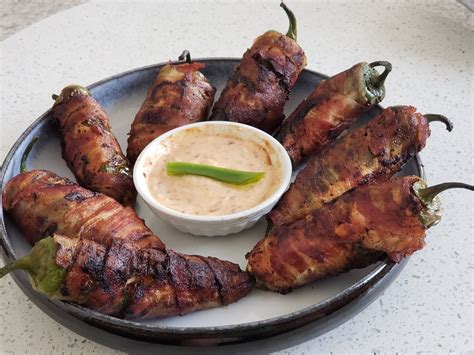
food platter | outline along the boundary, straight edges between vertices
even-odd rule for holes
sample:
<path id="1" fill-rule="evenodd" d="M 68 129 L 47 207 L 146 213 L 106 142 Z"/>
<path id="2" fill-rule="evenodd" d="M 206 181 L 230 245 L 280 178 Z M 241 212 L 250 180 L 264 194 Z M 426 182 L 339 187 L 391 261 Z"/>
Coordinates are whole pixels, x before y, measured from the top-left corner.
<path id="1" fill-rule="evenodd" d="M 105 339 L 95 339 L 91 326 L 125 337 L 148 342 L 187 345 L 213 345 L 243 342 L 273 336 L 294 330 L 310 324 L 317 329 L 315 335 L 327 331 L 348 319 L 365 307 L 394 280 L 407 261 L 397 264 L 385 260 L 364 269 L 352 271 L 331 279 L 305 286 L 286 295 L 256 290 L 238 302 L 225 307 L 196 312 L 185 316 L 143 321 L 127 321 L 104 315 L 70 303 L 49 300 L 33 291 L 25 274 L 21 272 L 13 273 L 13 278 L 27 296 L 44 311 L 58 321 L 83 335 L 91 337 L 98 341 L 108 343 Z M 245 268 L 245 254 L 264 236 L 266 223 L 261 221 L 251 229 L 230 236 L 210 238 L 194 236 L 177 231 L 154 215 L 140 198 L 135 209 L 152 230 L 171 248 L 180 252 L 213 256 L 232 261 Z M 94 97 L 105 109 L 110 117 L 112 128 L 122 147 L 125 147 L 130 124 L 143 101 L 147 88 L 163 64 L 158 64 L 129 71 L 98 82 L 88 87 Z M 30 169 L 46 169 L 73 179 L 72 174 L 62 159 L 59 138 L 50 123 L 50 112 L 48 111 L 34 122 L 21 136 L 10 151 L 3 163 L 0 179 L 3 185 L 20 171 L 20 156 L 33 137 L 39 136 L 40 140 L 34 149 L 28 163 Z M 1 243 L 3 252 L 8 260 L 14 260 L 28 252 L 30 247 L 2 208 L 1 223 Z M 196 59 L 207 65 L 203 72 L 217 90 L 218 96 L 233 69 L 238 63 L 239 59 Z M 326 76 L 304 69 L 285 108 L 286 113 L 291 112 L 296 106 Z M 423 170 L 417 157 L 406 164 L 401 174 L 423 176 Z M 382 110 L 377 106 L 367 112 L 357 124 L 365 122 Z"/>

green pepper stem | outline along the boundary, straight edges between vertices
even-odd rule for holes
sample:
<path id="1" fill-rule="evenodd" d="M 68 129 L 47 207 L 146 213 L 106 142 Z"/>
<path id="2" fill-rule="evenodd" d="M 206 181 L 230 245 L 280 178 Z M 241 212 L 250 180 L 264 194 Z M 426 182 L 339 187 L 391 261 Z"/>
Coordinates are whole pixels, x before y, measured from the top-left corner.
<path id="1" fill-rule="evenodd" d="M 30 143 L 29 143 L 24 152 L 21 159 L 21 167 L 20 172 L 23 173 L 27 171 L 27 167 L 26 164 L 27 158 L 34 144 L 38 141 L 39 137 L 34 137 Z"/>
<path id="2" fill-rule="evenodd" d="M 427 118 L 428 122 L 435 122 L 435 121 L 444 123 L 446 126 L 446 128 L 450 133 L 453 129 L 453 124 L 451 120 L 444 116 L 439 114 L 425 114 L 424 116 Z"/>
<path id="3" fill-rule="evenodd" d="M 192 61 L 190 52 L 188 50 L 184 50 L 180 56 L 177 58 L 180 60 L 187 60 L 185 61 L 189 64 L 191 64 Z"/>
<path id="4" fill-rule="evenodd" d="M 454 188 L 461 188 L 470 190 L 474 192 L 474 186 L 468 184 L 457 182 L 448 182 L 424 188 L 418 190 L 417 193 L 418 196 L 426 205 L 432 202 L 435 197 L 440 193 L 446 190 Z"/>
<path id="5" fill-rule="evenodd" d="M 382 66 L 385 68 L 381 75 L 376 76 L 374 80 L 371 84 L 371 88 L 376 89 L 376 90 L 380 89 L 388 75 L 392 70 L 392 65 L 390 62 L 386 61 L 376 61 L 369 64 L 369 67 L 373 68 L 378 66 Z"/>
<path id="6" fill-rule="evenodd" d="M 294 14 L 286 5 L 282 0 L 280 7 L 282 7 L 286 13 L 289 19 L 289 28 L 287 34 L 286 32 L 286 36 L 291 38 L 295 41 L 297 41 L 297 25 L 296 18 Z"/>
<path id="7" fill-rule="evenodd" d="M 18 261 L 11 263 L 1 268 L 0 269 L 0 278 L 2 278 L 9 273 L 15 270 L 20 269 L 21 269 L 21 267 L 18 262 Z"/>

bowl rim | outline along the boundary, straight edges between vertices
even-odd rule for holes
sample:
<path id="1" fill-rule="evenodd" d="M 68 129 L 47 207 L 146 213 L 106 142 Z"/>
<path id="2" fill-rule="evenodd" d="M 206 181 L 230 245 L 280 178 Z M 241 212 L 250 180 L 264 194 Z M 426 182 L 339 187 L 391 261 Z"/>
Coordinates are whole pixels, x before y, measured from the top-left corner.
<path id="1" fill-rule="evenodd" d="M 222 222 L 243 221 L 250 217 L 259 215 L 260 213 L 273 204 L 277 203 L 280 198 L 287 189 L 291 181 L 292 173 L 292 166 L 290 157 L 280 142 L 269 134 L 254 127 L 241 123 L 225 121 L 202 121 L 178 127 L 171 130 L 157 137 L 146 146 L 139 155 L 135 163 L 133 170 L 133 181 L 138 194 L 152 207 L 176 220 L 177 219 L 190 222 L 203 223 L 207 222 L 212 223 Z M 256 136 L 270 143 L 281 163 L 282 178 L 278 187 L 270 196 L 258 204 L 250 208 L 234 213 L 219 215 L 196 215 L 175 210 L 161 203 L 151 196 L 148 188 L 146 179 L 142 174 L 144 165 L 144 161 L 153 150 L 169 138 L 181 134 L 185 131 L 206 126 L 216 126 L 233 127 L 247 131 Z"/>
<path id="2" fill-rule="evenodd" d="M 189 339 L 215 339 L 210 343 L 201 345 L 235 344 L 269 337 L 296 330 L 325 318 L 328 323 L 323 330 L 317 330 L 315 336 L 326 332 L 349 319 L 366 307 L 384 290 L 391 284 L 411 258 L 407 257 L 403 262 L 396 264 L 387 258 L 382 261 L 371 271 L 359 280 L 322 301 L 284 315 L 246 323 L 198 327 L 180 327 L 164 325 L 151 325 L 137 321 L 114 318 L 73 303 L 52 300 L 34 291 L 26 276 L 17 271 L 10 274 L 12 278 L 29 300 L 55 321 L 84 336 L 103 344 L 101 336 L 82 327 L 74 321 L 83 322 L 87 325 L 130 339 L 136 339 L 151 343 L 186 345 L 185 341 Z M 5 156 L 0 171 L 0 185 L 3 185 L 8 167 L 25 140 L 51 115 L 50 108 L 31 123 L 20 135 Z M 17 255 L 11 243 L 5 224 L 4 210 L 0 199 L 0 253 L 3 259 L 10 262 L 17 260 Z M 151 70 L 156 73 L 159 69 L 170 62 L 167 61 L 135 68 L 107 77 L 87 86 L 94 96 L 94 90 L 111 81 L 120 79 L 129 75 Z M 236 66 L 242 59 L 237 57 L 205 57 L 193 59 L 194 61 L 208 63 L 225 62 Z M 426 179 L 426 171 L 418 153 L 413 159 L 421 179 Z M 323 79 L 329 79 L 328 75 L 309 69 L 302 71 Z M 384 108 L 380 105 L 376 105 L 380 109 Z"/>

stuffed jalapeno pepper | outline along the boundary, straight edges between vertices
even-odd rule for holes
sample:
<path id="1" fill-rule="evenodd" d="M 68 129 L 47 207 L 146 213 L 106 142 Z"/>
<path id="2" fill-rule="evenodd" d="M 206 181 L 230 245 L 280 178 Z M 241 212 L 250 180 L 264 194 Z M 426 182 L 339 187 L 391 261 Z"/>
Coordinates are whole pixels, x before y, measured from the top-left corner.
<path id="1" fill-rule="evenodd" d="M 244 123 L 258 128 L 270 133 L 276 130 L 281 124 L 284 118 L 283 108 L 294 85 L 299 75 L 304 68 L 307 62 L 305 54 L 296 41 L 296 18 L 283 2 L 281 5 L 288 15 L 290 20 L 290 26 L 286 35 L 272 30 L 265 33 L 257 38 L 250 49 L 245 52 L 239 64 L 230 77 L 227 84 L 213 108 L 211 119 Z"/>

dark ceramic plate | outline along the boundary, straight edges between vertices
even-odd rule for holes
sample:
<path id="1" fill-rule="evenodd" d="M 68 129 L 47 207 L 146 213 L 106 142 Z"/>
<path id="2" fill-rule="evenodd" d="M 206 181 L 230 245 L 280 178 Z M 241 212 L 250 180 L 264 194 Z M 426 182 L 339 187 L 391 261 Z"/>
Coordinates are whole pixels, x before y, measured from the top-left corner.
<path id="1" fill-rule="evenodd" d="M 225 307 L 197 312 L 186 316 L 148 321 L 125 321 L 100 314 L 70 303 L 52 301 L 34 292 L 25 274 L 18 272 L 14 273 L 13 278 L 26 295 L 45 312 L 56 320 L 83 335 L 113 347 L 116 343 L 117 335 L 130 339 L 134 339 L 148 342 L 187 345 L 210 345 L 243 342 L 273 336 L 312 324 L 313 337 L 329 330 L 348 319 L 368 305 L 383 290 L 389 285 L 402 269 L 404 264 L 396 265 L 386 260 L 362 270 L 355 270 L 331 279 L 303 287 L 287 295 L 255 290 L 248 296 L 236 303 Z M 99 82 L 89 87 L 93 95 L 105 108 L 109 115 L 113 130 L 124 149 L 126 145 L 126 135 L 136 112 L 144 99 L 145 93 L 162 64 L 130 71 Z M 264 234 L 265 222 L 261 221 L 254 228 L 235 235 L 217 238 L 201 238 L 178 232 L 152 214 L 143 201 L 138 201 L 137 210 L 151 228 L 170 247 L 181 252 L 214 256 L 233 261 L 245 267 L 244 256 Z M 61 157 L 58 137 L 49 124 L 50 112 L 48 111 L 33 123 L 17 141 L 5 159 L 0 177 L 2 186 L 19 172 L 19 162 L 26 145 L 35 135 L 41 138 L 31 154 L 29 169 L 41 168 L 51 170 L 63 176 L 73 177 Z M 11 261 L 27 253 L 30 247 L 2 209 L 1 222 L 1 245 L 7 260 Z M 202 59 L 206 66 L 204 73 L 220 92 L 231 72 L 238 63 L 238 59 Z M 286 107 L 287 114 L 326 77 L 306 69 L 302 74 Z M 414 159 L 407 164 L 402 173 L 422 175 L 422 169 L 418 160 Z M 380 111 L 381 107 L 374 107 L 358 123 L 366 122 Z M 107 331 L 101 333 L 97 328 Z"/>

